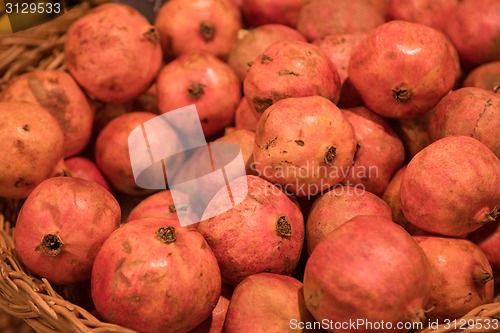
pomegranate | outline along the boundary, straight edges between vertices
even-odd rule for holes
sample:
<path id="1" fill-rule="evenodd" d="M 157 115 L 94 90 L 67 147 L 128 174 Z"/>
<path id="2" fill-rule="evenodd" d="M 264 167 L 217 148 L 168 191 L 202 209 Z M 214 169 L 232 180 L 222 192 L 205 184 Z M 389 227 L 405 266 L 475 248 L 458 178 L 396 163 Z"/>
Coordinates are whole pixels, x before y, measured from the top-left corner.
<path id="1" fill-rule="evenodd" d="M 459 53 L 462 64 L 465 68 L 471 68 L 492 61 L 500 60 L 500 49 L 498 46 L 498 40 L 500 32 L 500 2 L 493 0 L 461 0 L 452 14 L 446 21 L 446 25 L 445 30 Z"/>
<path id="2" fill-rule="evenodd" d="M 178 215 L 191 216 L 189 219 L 198 220 L 198 216 L 196 216 L 196 209 L 193 209 L 189 196 L 179 191 L 176 191 L 176 197 L 178 200 L 177 205 L 174 201 L 170 190 L 163 190 L 145 198 L 137 205 L 132 209 L 127 218 L 127 222 L 140 219 L 153 218 L 167 218 L 171 220 L 179 220 Z M 180 227 L 180 223 L 173 226 Z"/>
<path id="3" fill-rule="evenodd" d="M 259 273 L 245 278 L 235 289 L 229 307 L 224 325 L 224 332 L 229 333 L 252 332 L 284 332 L 292 330 L 299 332 L 319 332 L 319 329 L 315 330 L 303 329 L 299 327 L 299 322 L 301 324 L 314 322 L 314 319 L 307 309 L 304 299 L 302 283 L 292 277 L 269 273 Z M 252 317 L 252 321 L 247 319 Z M 297 330 L 293 327 L 297 325 Z"/>
<path id="4" fill-rule="evenodd" d="M 293 97 L 320 96 L 330 99 L 334 103 L 338 101 L 340 93 L 340 79 L 336 68 L 320 48 L 314 45 L 298 41 L 284 41 L 272 44 L 258 57 L 250 69 L 244 82 L 244 94 L 247 99 L 252 110 L 259 116 L 271 105 L 282 99 Z"/>
<path id="5" fill-rule="evenodd" d="M 227 284 L 235 286 L 245 278 L 256 273 L 267 272 L 286 275 L 291 275 L 299 260 L 304 240 L 304 224 L 303 217 L 298 206 L 291 200 L 277 187 L 265 180 L 256 176 L 249 175 L 234 179 L 229 185 L 233 197 L 244 196 L 243 201 L 229 210 L 211 218 L 202 220 L 199 225 L 198 230 L 205 238 L 217 257 L 223 280 Z M 216 194 L 205 210 L 205 216 L 219 209 L 221 204 L 227 200 L 227 190 L 224 188 Z M 244 191 L 248 185 L 248 196 Z"/>
<path id="6" fill-rule="evenodd" d="M 213 136 L 234 122 L 234 113 L 241 98 L 241 83 L 230 66 L 208 53 L 196 52 L 190 52 L 167 64 L 162 70 L 157 80 L 158 100 L 161 113 L 166 113 L 175 109 L 193 104 L 195 104 L 202 124 L 202 128 L 206 136 Z"/>
<path id="7" fill-rule="evenodd" d="M 228 57 L 228 62 L 243 83 L 249 69 L 252 65 L 257 57 L 271 45 L 276 42 L 290 40 L 305 41 L 305 38 L 296 30 L 287 26 L 279 24 L 266 24 L 250 30 L 245 30 L 242 35 L 235 44 Z"/>
<path id="8" fill-rule="evenodd" d="M 432 286 L 429 300 L 426 306 L 430 309 L 427 313 L 428 319 L 432 321 L 441 321 L 460 318 L 475 308 L 493 301 L 494 291 L 494 285 L 492 272 L 489 262 L 481 250 L 473 243 L 468 240 L 433 236 L 413 236 L 423 250 L 427 257 L 431 267 L 431 276 Z"/>
<path id="9" fill-rule="evenodd" d="M 392 218 L 392 213 L 390 208 L 385 201 L 372 193 L 366 191 L 362 188 L 338 185 L 334 187 L 326 193 L 318 197 L 314 202 L 307 218 L 306 229 L 306 236 L 308 252 L 311 254 L 321 240 L 327 235 L 355 216 L 362 215 L 376 215 L 391 220 Z"/>
<path id="10" fill-rule="evenodd" d="M 478 66 L 467 75 L 462 84 L 463 87 L 476 87 L 481 88 L 492 91 L 495 93 L 500 93 L 500 61 L 495 61 Z"/>
<path id="11" fill-rule="evenodd" d="M 52 176 L 68 175 L 63 162 L 63 144 L 64 140 L 63 133 L 55 118 L 43 108 L 34 104 L 22 102 L 0 102 L 0 152 L 2 156 L 2 162 L 0 166 L 0 196 L 12 199 L 25 199 L 36 186 L 44 180 Z"/>
<path id="12" fill-rule="evenodd" d="M 390 0 L 387 15 L 388 20 L 400 20 L 423 24 L 438 30 L 444 31 L 447 22 L 457 6 L 460 2 L 460 0 Z"/>
<path id="13" fill-rule="evenodd" d="M 189 52 L 196 51 L 203 51 L 225 60 L 229 54 L 233 46 L 237 39 L 238 32 L 242 27 L 241 15 L 237 6 L 228 0 L 172 0 L 163 4 L 155 19 L 155 25 L 159 32 L 162 48 L 164 53 L 167 58 L 172 59 Z"/>
<path id="14" fill-rule="evenodd" d="M 342 111 L 345 117 L 350 121 L 354 128 L 356 136 L 357 147 L 353 164 L 347 177 L 341 182 L 346 185 L 360 186 L 368 191 L 380 196 L 384 191 L 392 176 L 403 164 L 405 157 L 404 147 L 402 141 L 383 118 L 364 107 L 358 107 Z"/>
<path id="15" fill-rule="evenodd" d="M 382 116 L 393 118 L 412 118 L 424 114 L 451 90 L 458 75 L 456 62 L 447 38 L 439 31 L 421 24 L 395 20 L 384 24 L 369 33 L 368 37 L 353 50 L 348 69 L 349 78 L 362 97 L 367 107 Z"/>
<path id="16" fill-rule="evenodd" d="M 440 235 L 462 237 L 484 225 L 496 220 L 500 206 L 500 161 L 491 150 L 482 143 L 474 138 L 463 136 L 451 136 L 437 140 L 421 151 L 410 161 L 401 181 L 400 195 L 401 207 L 406 218 L 414 225 L 426 231 Z"/>
<path id="17" fill-rule="evenodd" d="M 75 156 L 64 161 L 64 162 L 72 177 L 75 177 L 93 181 L 104 187 L 106 189 L 111 192 L 111 189 L 107 181 L 102 174 L 95 163 L 88 159 L 84 157 L 79 156 Z"/>
<path id="18" fill-rule="evenodd" d="M 189 227 L 183 228 L 171 226 L 178 221 L 162 218 L 152 218 L 128 222 L 111 234 L 101 247 L 95 259 L 92 271 L 91 284 L 92 297 L 97 310 L 106 321 L 145 333 L 168 332 L 186 332 L 194 328 L 209 317 L 221 294 L 221 278 L 216 259 L 203 237 L 196 231 Z M 169 309 L 159 316 L 158 309 Z"/>
<path id="19" fill-rule="evenodd" d="M 447 136 L 458 135 L 470 136 L 482 142 L 496 154 L 500 159 L 500 137 L 495 134 L 500 127 L 500 95 L 480 88 L 472 87 L 466 87 L 454 91 L 446 96 L 431 110 L 430 115 L 428 129 L 430 139 L 434 141 Z"/>
<path id="20" fill-rule="evenodd" d="M 431 285 L 429 264 L 423 251 L 407 232 L 390 220 L 382 217 L 364 215 L 353 218 L 329 234 L 319 243 L 307 262 L 304 278 L 304 294 L 307 307 L 318 321 L 337 322 L 343 323 L 351 321 L 356 322 L 360 319 L 364 322 L 392 323 L 393 325 L 384 325 L 385 329 L 377 329 L 376 332 L 407 332 L 409 329 L 397 328 L 396 323 L 424 322 L 425 308 L 430 292 Z M 375 332 L 373 328 L 366 324 L 361 324 L 356 326 L 356 332 L 362 333 Z M 337 329 L 329 331 L 340 332 L 353 332 L 350 328 Z"/>
<path id="21" fill-rule="evenodd" d="M 157 31 L 140 12 L 128 5 L 113 3 L 106 3 L 95 8 L 74 22 L 70 27 L 67 33 L 64 49 L 65 53 L 65 63 L 71 74 L 85 90 L 99 100 L 106 102 L 123 102 L 134 98 L 147 90 L 156 76 L 162 63 L 162 52 Z"/>
<path id="22" fill-rule="evenodd" d="M 295 27 L 297 23 L 300 11 L 307 1 L 308 0 L 242 0 L 242 13 L 248 26 L 259 26 L 267 24 L 280 24 Z"/>
<path id="23" fill-rule="evenodd" d="M 328 99 L 318 96 L 290 98 L 279 101 L 266 110 L 259 121 L 255 136 L 254 154 L 255 168 L 260 176 L 282 187 L 287 193 L 299 196 L 312 196 L 318 194 L 334 185 L 346 177 L 353 162 L 356 146 L 356 141 L 354 129 L 342 112 Z M 291 122 L 294 126 L 282 126 Z"/>
<path id="24" fill-rule="evenodd" d="M 428 233 L 416 227 L 407 220 L 404 215 L 401 208 L 400 195 L 400 187 L 402 178 L 407 166 L 405 165 L 395 173 L 385 190 L 381 198 L 389 205 L 392 213 L 392 220 L 403 227 L 407 231 L 412 235 L 423 235 Z"/>
<path id="25" fill-rule="evenodd" d="M 95 107 L 84 94 L 71 76 L 65 72 L 58 70 L 37 70 L 23 74 L 11 80 L 2 92 L 0 99 L 4 101 L 22 101 L 36 104 L 43 107 L 56 118 L 64 134 L 64 156 L 67 157 L 80 153 L 86 146 L 90 139 L 94 117 Z"/>
<path id="26" fill-rule="evenodd" d="M 71 177 L 57 177 L 48 179 L 39 184 L 31 193 L 22 207 L 17 220 L 14 237 L 15 247 L 23 262 L 30 271 L 54 284 L 66 284 L 85 280 L 90 278 L 93 263 L 99 249 L 108 236 L 120 225 L 120 208 L 114 197 L 103 187 L 94 182 L 83 179 Z"/>
<path id="27" fill-rule="evenodd" d="M 255 131 L 258 122 L 258 118 L 256 114 L 252 111 L 250 107 L 247 98 L 243 97 L 240 102 L 235 112 L 235 130 L 242 129 L 247 129 L 253 131 Z"/>
<path id="28" fill-rule="evenodd" d="M 374 5 L 370 1 L 364 0 L 353 1 L 345 0 L 311 0 L 304 6 L 300 12 L 297 26 L 297 30 L 303 34 L 310 42 L 321 38 L 327 35 L 368 32 L 385 22 L 384 17 L 376 10 Z"/>
<path id="29" fill-rule="evenodd" d="M 95 160 L 98 167 L 110 182 L 113 188 L 122 193 L 133 195 L 144 195 L 152 192 L 152 190 L 142 188 L 137 185 L 134 178 L 129 152 L 128 137 L 135 128 L 156 117 L 158 115 L 147 112 L 129 112 L 114 119 L 106 125 L 98 135 L 95 146 Z M 176 139 L 174 130 L 172 130 L 162 136 L 161 141 L 170 136 L 170 139 L 166 142 L 173 142 L 169 147 L 175 152 L 182 151 L 180 144 Z M 148 136 L 148 141 L 151 146 L 156 145 L 153 136 Z"/>

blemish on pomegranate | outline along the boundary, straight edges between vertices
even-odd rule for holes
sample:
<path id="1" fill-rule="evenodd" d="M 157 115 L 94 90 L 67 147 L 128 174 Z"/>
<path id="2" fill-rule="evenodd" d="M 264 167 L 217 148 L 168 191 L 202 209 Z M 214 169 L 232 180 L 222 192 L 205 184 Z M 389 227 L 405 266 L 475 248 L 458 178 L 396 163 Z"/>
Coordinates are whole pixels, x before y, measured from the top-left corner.
<path id="1" fill-rule="evenodd" d="M 278 137 L 276 137 L 272 139 L 266 143 L 264 149 L 268 150 L 270 148 L 268 147 L 273 147 L 277 144 L 276 143 Z"/>
<path id="2" fill-rule="evenodd" d="M 295 140 L 295 143 L 300 146 L 304 146 L 304 144 L 305 144 L 303 140 Z"/>
<path id="3" fill-rule="evenodd" d="M 24 125 L 22 126 L 24 127 L 22 127 L 24 131 L 30 131 L 30 125 L 26 124 Z"/>
<path id="4" fill-rule="evenodd" d="M 277 221 L 276 226 L 276 231 L 278 235 L 282 238 L 290 238 L 292 235 L 292 228 L 285 216 L 280 216 Z"/>
<path id="5" fill-rule="evenodd" d="M 273 61 L 273 58 L 267 55 L 263 54 L 261 58 L 261 64 L 265 64 Z"/>
<path id="6" fill-rule="evenodd" d="M 127 241 L 123 241 L 122 243 L 123 249 L 125 253 L 130 254 L 131 252 L 131 247 L 129 242 Z"/>
<path id="7" fill-rule="evenodd" d="M 278 72 L 278 75 L 282 76 L 287 75 L 300 76 L 300 74 L 289 70 L 282 70 Z"/>
<path id="8" fill-rule="evenodd" d="M 176 208 L 174 204 L 171 205 L 170 204 L 168 208 L 170 213 L 176 213 Z"/>
<path id="9" fill-rule="evenodd" d="M 199 29 L 200 34 L 204 40 L 205 42 L 209 42 L 213 40 L 216 32 L 216 28 L 214 24 L 210 22 L 204 21 L 203 20 L 200 24 Z"/>
<path id="10" fill-rule="evenodd" d="M 253 101 L 255 105 L 256 110 L 258 113 L 262 113 L 269 107 L 273 104 L 273 100 L 269 98 L 264 98 L 264 99 L 257 96 L 253 98 Z"/>

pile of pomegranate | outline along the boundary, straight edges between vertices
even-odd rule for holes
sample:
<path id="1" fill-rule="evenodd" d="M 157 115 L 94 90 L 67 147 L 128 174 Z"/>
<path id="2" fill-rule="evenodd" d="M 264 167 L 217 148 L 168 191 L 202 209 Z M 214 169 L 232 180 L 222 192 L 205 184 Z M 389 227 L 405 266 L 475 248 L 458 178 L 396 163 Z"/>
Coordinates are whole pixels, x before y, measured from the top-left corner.
<path id="1" fill-rule="evenodd" d="M 160 8 L 153 23 L 129 5 L 110 3 L 99 5 L 71 25 L 65 40 L 65 70 L 35 70 L 14 78 L 0 92 L 0 198 L 23 201 L 13 236 L 17 253 L 31 274 L 72 290 L 69 300 L 87 308 L 102 320 L 144 333 L 345 332 L 413 332 L 455 322 L 476 307 L 493 302 L 500 269 L 500 6 L 499 0 L 169 0 Z M 136 184 L 127 141 L 131 132 L 153 118 L 194 103 L 206 141 L 238 144 L 247 172 L 214 193 L 201 187 L 196 190 L 210 196 L 203 204 L 177 189 L 145 189 Z M 222 213 L 213 214 L 227 198 L 227 187 L 248 189 L 240 203 Z M 185 153 L 177 168 L 195 179 L 201 172 L 182 165 L 202 165 L 207 156 Z M 462 326 L 490 332 L 499 322 L 472 322 Z M 162 145 L 172 145 L 175 139 L 164 135 Z M 183 226 L 181 216 L 200 222 Z M 198 214 L 200 203 L 207 206 L 203 214 Z"/>

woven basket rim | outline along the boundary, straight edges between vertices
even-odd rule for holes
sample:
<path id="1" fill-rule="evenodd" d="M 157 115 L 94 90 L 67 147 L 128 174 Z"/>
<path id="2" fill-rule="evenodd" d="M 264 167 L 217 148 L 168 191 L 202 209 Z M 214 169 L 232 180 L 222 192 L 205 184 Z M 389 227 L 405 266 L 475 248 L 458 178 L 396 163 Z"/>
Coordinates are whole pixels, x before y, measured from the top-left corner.
<path id="1" fill-rule="evenodd" d="M 90 332 L 99 333 L 137 333 L 136 331 L 101 321 L 83 308 L 68 301 L 58 294 L 46 279 L 40 279 L 30 274 L 16 253 L 13 240 L 14 226 L 4 217 L 5 213 L 13 222 L 22 202 L 11 202 L 5 205 L 5 200 L 0 197 L 0 255 L 2 259 L 0 263 L 0 309 L 12 316 L 23 319 L 37 332 L 44 333 Z M 55 20 L 34 28 L 14 34 L 0 34 L 0 89 L 17 75 L 37 69 L 65 69 L 63 47 L 65 32 L 71 23 L 86 13 L 92 6 L 85 2 L 75 7 L 71 11 Z M 463 317 L 451 322 L 460 323 L 469 321 L 476 324 L 464 329 L 457 329 L 452 325 L 441 324 L 436 328 L 424 328 L 420 333 L 471 332 L 500 332 L 500 322 L 489 329 L 477 329 L 479 323 L 485 324 L 494 320 L 500 321 L 500 301 L 480 306 L 472 310 Z M 103 3 L 107 0 L 88 0 L 94 4 Z"/>

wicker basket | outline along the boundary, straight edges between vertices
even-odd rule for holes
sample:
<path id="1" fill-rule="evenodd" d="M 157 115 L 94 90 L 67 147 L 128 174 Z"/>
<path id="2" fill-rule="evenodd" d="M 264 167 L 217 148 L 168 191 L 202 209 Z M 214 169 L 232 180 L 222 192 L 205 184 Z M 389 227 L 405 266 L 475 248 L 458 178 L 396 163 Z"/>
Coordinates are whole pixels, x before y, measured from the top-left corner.
<path id="1" fill-rule="evenodd" d="M 134 331 L 101 321 L 87 310 L 66 300 L 61 294 L 66 295 L 63 288 L 58 294 L 46 279 L 39 279 L 31 275 L 22 264 L 15 251 L 12 238 L 13 226 L 9 221 L 15 221 L 23 201 L 0 199 L 0 332 L 26 333 L 30 332 L 51 333 L 93 332 L 98 333 L 110 332 L 123 333 L 134 333 Z M 63 47 L 65 33 L 72 22 L 86 13 L 92 6 L 107 1 L 103 0 L 87 1 L 73 8 L 70 12 L 44 25 L 14 34 L 0 35 L 0 92 L 6 83 L 17 75 L 37 69 L 58 69 L 65 70 Z M 424 329 L 420 333 L 467 332 L 500 332 L 500 328 L 492 322 L 500 319 L 500 302 L 478 307 L 454 323 Z M 490 329 L 479 329 L 479 322 L 484 327 L 490 322 Z M 461 323 L 477 323 L 468 327 Z M 23 321 L 30 325 L 23 325 Z"/>

